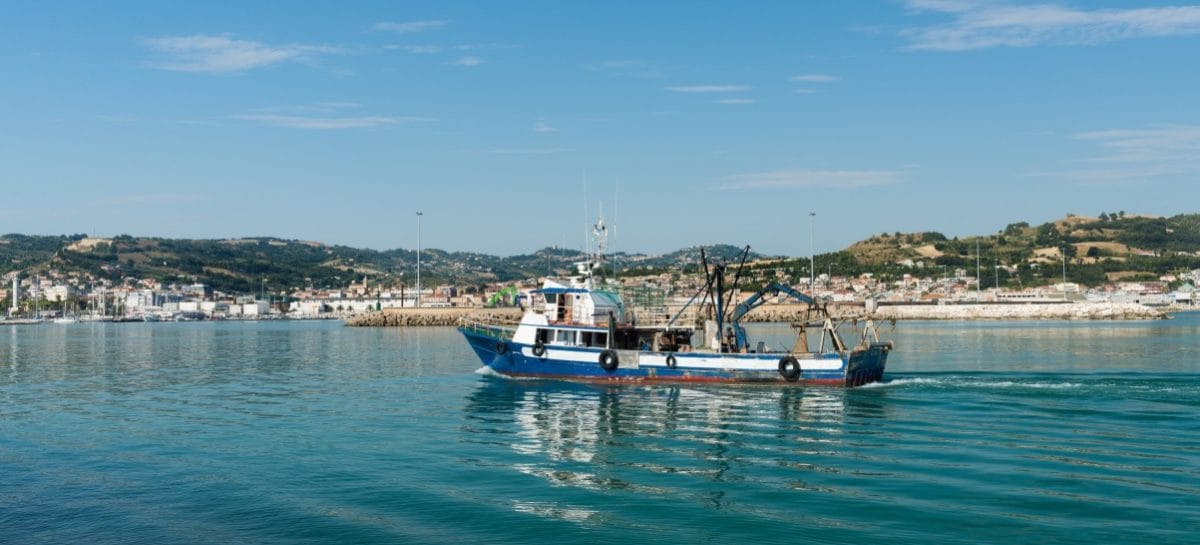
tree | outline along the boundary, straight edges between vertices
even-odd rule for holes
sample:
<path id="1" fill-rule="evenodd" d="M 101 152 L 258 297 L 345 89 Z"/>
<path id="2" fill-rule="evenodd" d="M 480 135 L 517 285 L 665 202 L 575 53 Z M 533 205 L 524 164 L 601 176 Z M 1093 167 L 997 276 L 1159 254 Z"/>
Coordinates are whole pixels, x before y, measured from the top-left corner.
<path id="1" fill-rule="evenodd" d="M 1007 225 L 1004 231 L 1004 235 L 1015 236 L 1021 234 L 1022 230 L 1031 226 L 1026 222 L 1018 222 Z"/>
<path id="2" fill-rule="evenodd" d="M 1040 247 L 1057 246 L 1061 240 L 1059 233 L 1056 227 L 1053 223 L 1046 223 L 1039 226 L 1036 232 L 1035 243 Z"/>
<path id="3" fill-rule="evenodd" d="M 1126 214 L 1124 210 L 1120 210 L 1118 213 L 1118 216 L 1123 220 Z"/>
<path id="4" fill-rule="evenodd" d="M 1105 212 L 1101 212 L 1099 216 L 1099 220 L 1103 222 L 1105 222 L 1109 221 L 1109 217 L 1107 213 Z"/>

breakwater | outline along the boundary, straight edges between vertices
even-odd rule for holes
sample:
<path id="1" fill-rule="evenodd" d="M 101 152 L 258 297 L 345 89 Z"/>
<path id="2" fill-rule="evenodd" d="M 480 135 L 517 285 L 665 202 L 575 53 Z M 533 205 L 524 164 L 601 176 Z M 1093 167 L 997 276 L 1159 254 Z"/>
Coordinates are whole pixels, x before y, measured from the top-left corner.
<path id="1" fill-rule="evenodd" d="M 405 326 L 448 326 L 457 325 L 461 320 L 495 322 L 503 323 L 510 322 L 515 324 L 520 319 L 521 311 L 516 308 L 479 308 L 455 307 L 453 308 L 410 308 L 386 309 L 349 318 L 345 322 L 347 326 L 390 327 Z"/>
<path id="2" fill-rule="evenodd" d="M 918 304 L 912 305 L 894 304 L 880 305 L 869 317 L 880 320 L 1147 320 L 1164 319 L 1168 317 L 1167 310 L 1133 303 L 998 304 L 952 304 L 948 305 Z M 522 312 L 515 308 L 456 308 L 413 308 L 391 309 L 359 315 L 346 320 L 346 325 L 376 327 L 448 326 L 457 325 L 461 320 L 507 323 L 517 324 Z M 768 304 L 753 310 L 743 321 L 755 323 L 772 323 L 805 321 L 808 316 L 808 306 L 797 304 Z M 860 305 L 846 305 L 830 304 L 829 311 L 835 317 L 864 317 L 864 308 Z"/>
<path id="3" fill-rule="evenodd" d="M 946 305 L 926 304 L 905 305 L 901 304 L 880 305 L 874 312 L 868 315 L 872 318 L 882 320 L 894 319 L 899 320 L 1152 320 L 1169 318 L 1166 310 L 1133 303 L 1080 303 L 1054 304 L 950 304 Z M 761 306 L 746 317 L 748 322 L 788 322 L 804 320 L 808 306 L 804 305 L 781 304 Z M 830 313 L 834 316 L 862 316 L 865 311 L 862 306 L 846 306 L 830 305 Z"/>

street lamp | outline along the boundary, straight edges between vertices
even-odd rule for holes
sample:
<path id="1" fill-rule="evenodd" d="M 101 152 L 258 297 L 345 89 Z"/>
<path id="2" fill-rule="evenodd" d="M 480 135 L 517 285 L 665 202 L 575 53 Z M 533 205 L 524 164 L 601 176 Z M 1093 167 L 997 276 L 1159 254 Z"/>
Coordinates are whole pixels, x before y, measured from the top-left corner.
<path id="1" fill-rule="evenodd" d="M 1066 272 L 1067 258 L 1066 254 L 1065 245 L 1061 248 L 1062 256 L 1062 263 L 1063 271 L 1062 269 L 1063 279 L 1063 286 L 1064 298 L 1065 298 L 1067 278 L 1066 277 Z"/>
<path id="2" fill-rule="evenodd" d="M 815 212 L 809 212 L 810 220 L 810 289 L 812 293 L 815 297 L 815 259 L 814 244 L 815 222 Z"/>
<path id="3" fill-rule="evenodd" d="M 421 218 L 423 214 L 420 210 L 416 212 L 418 232 L 417 267 L 417 272 L 416 289 L 417 293 L 416 300 L 417 309 L 421 307 L 421 284 L 420 280 L 421 256 Z"/>

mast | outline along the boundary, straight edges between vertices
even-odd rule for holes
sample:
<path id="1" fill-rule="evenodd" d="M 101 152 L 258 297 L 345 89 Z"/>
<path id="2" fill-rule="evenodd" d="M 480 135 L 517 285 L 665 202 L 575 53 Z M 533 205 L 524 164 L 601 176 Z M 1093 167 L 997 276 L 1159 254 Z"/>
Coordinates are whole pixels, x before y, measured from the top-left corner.
<path id="1" fill-rule="evenodd" d="M 737 290 L 741 274 L 750 249 L 750 245 L 747 245 L 744 250 L 732 285 L 730 290 Z M 722 317 L 722 323 L 725 319 L 724 315 Z M 728 311 L 728 307 L 734 305 L 728 305 L 726 309 Z"/>
<path id="2" fill-rule="evenodd" d="M 815 251 L 814 247 L 815 227 L 815 212 L 809 212 L 810 220 L 810 290 L 814 297 L 816 295 L 815 288 Z"/>
<path id="3" fill-rule="evenodd" d="M 724 312 L 724 264 L 717 264 L 713 266 L 717 290 L 715 299 L 716 303 L 717 338 L 718 342 L 718 346 L 721 346 L 721 336 L 723 332 L 724 320 L 723 316 Z M 722 346 L 721 351 L 725 351 Z"/>

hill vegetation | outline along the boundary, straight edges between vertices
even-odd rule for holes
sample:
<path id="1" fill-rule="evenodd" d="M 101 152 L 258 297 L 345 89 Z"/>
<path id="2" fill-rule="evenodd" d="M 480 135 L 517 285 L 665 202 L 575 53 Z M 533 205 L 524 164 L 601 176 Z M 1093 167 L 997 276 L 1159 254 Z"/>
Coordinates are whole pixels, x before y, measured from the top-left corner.
<path id="1" fill-rule="evenodd" d="M 1012 223 L 992 235 L 957 238 L 934 232 L 880 234 L 854 244 L 845 250 L 816 256 L 817 274 L 856 275 L 869 272 L 884 280 L 898 279 L 905 274 L 921 277 L 952 275 L 956 269 L 966 269 L 973 277 L 978 254 L 984 288 L 996 283 L 1012 287 L 1031 286 L 1059 281 L 1065 252 L 1069 280 L 1093 286 L 1116 278 L 1154 278 L 1173 271 L 1200 268 L 1200 213 L 1165 218 L 1129 215 L 1119 212 L 1092 217 L 1072 216 L 1034 226 L 1025 222 Z M 229 294 L 304 288 L 335 289 L 366 277 L 378 285 L 416 284 L 416 251 L 400 249 L 381 251 L 270 237 L 210 240 L 120 237 L 104 239 L 82 235 L 34 236 L 11 234 L 0 237 L 0 274 L 18 270 L 27 276 L 54 269 L 118 281 L 125 277 L 150 278 L 164 282 L 208 284 Z M 546 248 L 530 254 L 502 257 L 478 253 L 427 249 L 422 252 L 422 280 L 425 285 L 448 283 L 470 288 L 490 283 L 568 273 L 583 256 L 576 250 Z M 621 253 L 610 256 L 609 272 L 643 275 L 699 271 L 699 246 L 655 256 Z M 745 277 L 748 287 L 775 279 L 794 281 L 810 276 L 808 257 L 768 257 L 750 251 Z M 727 245 L 704 247 L 709 260 L 737 264 L 744 248 Z"/>

